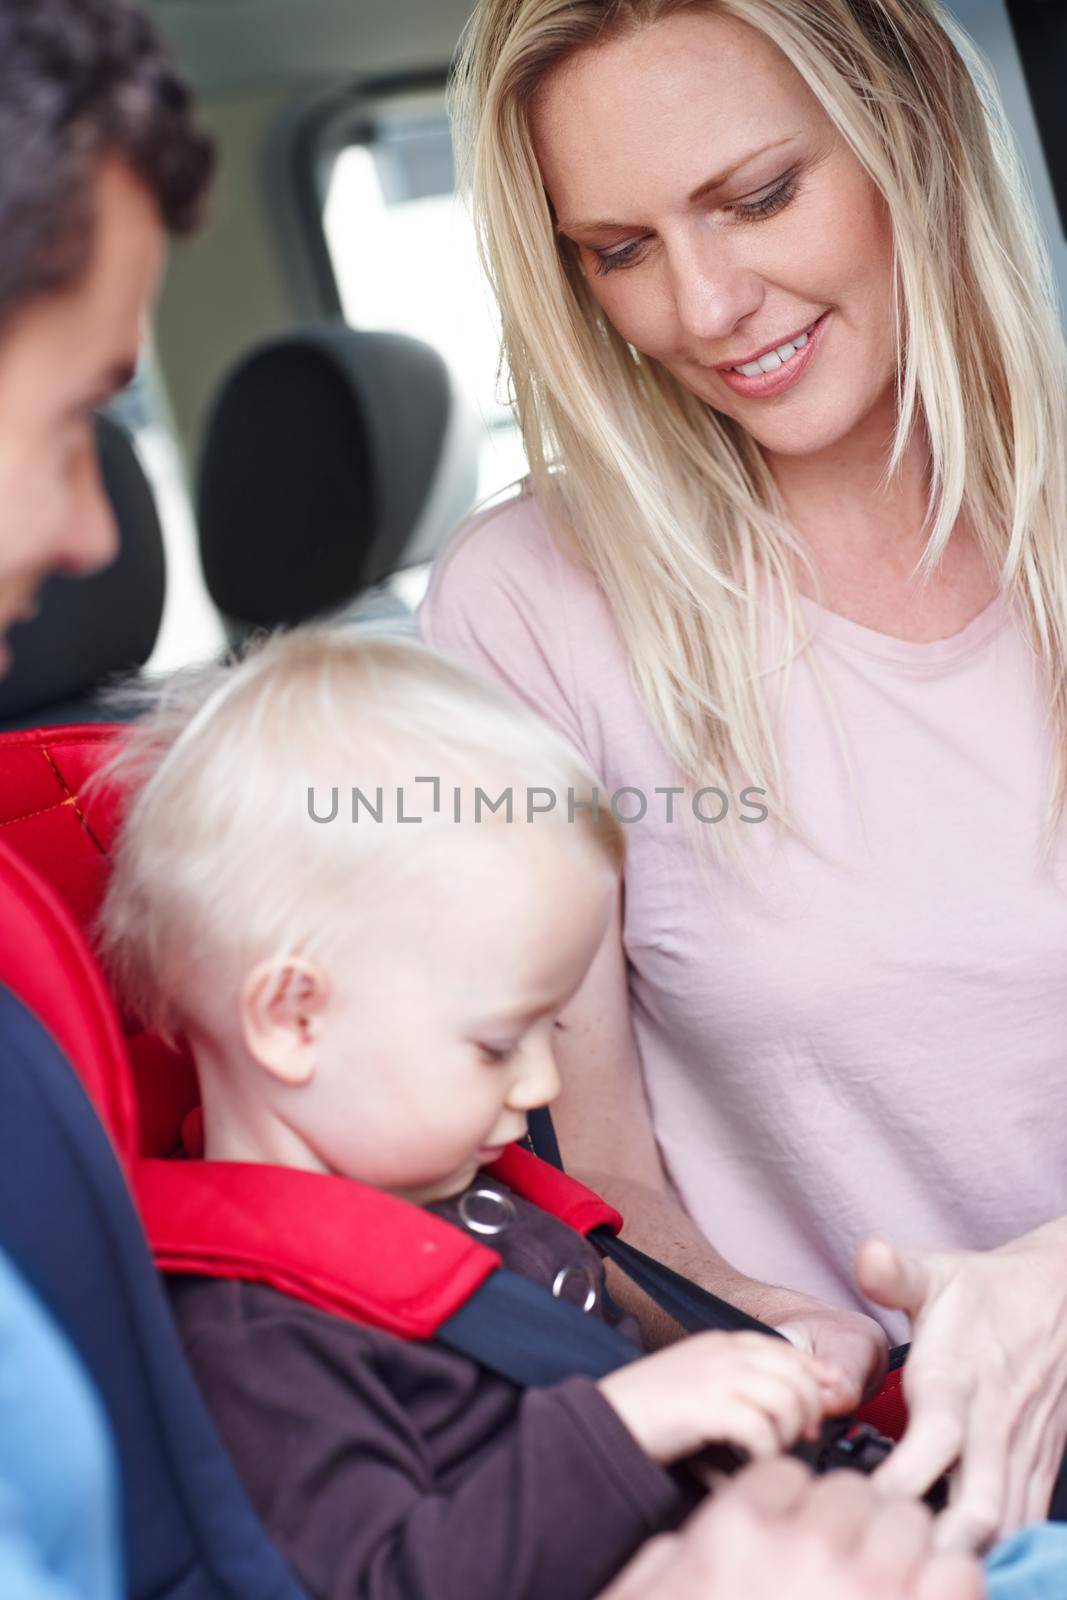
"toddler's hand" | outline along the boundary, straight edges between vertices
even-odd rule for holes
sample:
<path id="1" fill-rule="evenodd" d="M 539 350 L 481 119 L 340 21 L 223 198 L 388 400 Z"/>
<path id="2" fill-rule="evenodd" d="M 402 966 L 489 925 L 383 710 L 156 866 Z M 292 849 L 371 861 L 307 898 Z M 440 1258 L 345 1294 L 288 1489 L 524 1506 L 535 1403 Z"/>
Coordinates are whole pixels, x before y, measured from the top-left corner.
<path id="1" fill-rule="evenodd" d="M 695 1335 L 607 1375 L 598 1386 L 651 1459 L 667 1464 L 691 1455 L 710 1443 L 726 1443 L 745 1450 L 753 1459 L 778 1454 L 801 1438 L 816 1439 L 823 1416 L 841 1408 L 842 1380 L 838 1371 L 779 1338 L 763 1334 L 711 1332 Z"/>

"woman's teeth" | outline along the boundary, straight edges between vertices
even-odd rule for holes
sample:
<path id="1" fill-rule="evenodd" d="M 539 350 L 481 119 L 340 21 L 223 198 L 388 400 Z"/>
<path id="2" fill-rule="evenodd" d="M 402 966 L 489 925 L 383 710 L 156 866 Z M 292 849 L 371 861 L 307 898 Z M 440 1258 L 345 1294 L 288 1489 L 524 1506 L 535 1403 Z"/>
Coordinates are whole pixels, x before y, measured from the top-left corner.
<path id="1" fill-rule="evenodd" d="M 814 327 L 814 323 L 794 341 L 785 343 L 774 350 L 763 355 L 756 360 L 731 369 L 747 376 L 755 376 L 778 369 L 805 346 Z"/>

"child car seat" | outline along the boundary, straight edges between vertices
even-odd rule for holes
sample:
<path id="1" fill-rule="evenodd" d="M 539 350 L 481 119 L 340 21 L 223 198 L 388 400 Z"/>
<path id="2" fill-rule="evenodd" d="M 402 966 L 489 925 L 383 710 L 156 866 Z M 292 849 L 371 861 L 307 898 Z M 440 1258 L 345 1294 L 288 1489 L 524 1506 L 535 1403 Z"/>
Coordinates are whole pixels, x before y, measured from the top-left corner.
<path id="1" fill-rule="evenodd" d="M 126 1483 L 131 1594 L 183 1597 L 253 1593 L 264 1600 L 297 1593 L 250 1511 L 191 1383 L 121 1175 L 120 1161 L 138 1192 L 160 1263 L 169 1269 L 257 1276 L 347 1316 L 365 1311 L 343 1268 L 324 1292 L 322 1271 L 309 1272 L 283 1243 L 225 1228 L 227 1183 L 253 1181 L 247 1168 L 227 1175 L 227 1163 L 169 1162 L 197 1095 L 190 1064 L 142 1033 L 125 1038 L 100 974 L 79 934 L 99 905 L 115 823 L 113 800 L 104 789 L 84 789 L 119 730 L 96 724 L 0 736 L 0 818 L 10 850 L 0 857 L 0 889 L 11 906 L 0 936 L 0 1022 L 8 1048 L 3 1070 L 9 1107 L 0 1138 L 0 1239 L 71 1333 L 104 1395 L 117 1430 Z M 636 1353 L 614 1331 L 499 1268 L 499 1259 L 477 1241 L 455 1233 L 437 1277 L 432 1307 L 394 1329 L 411 1337 L 436 1337 L 520 1383 L 550 1382 L 574 1370 L 604 1372 Z M 580 1186 L 521 1152 L 513 1152 L 507 1180 L 578 1225 L 689 1327 L 760 1325 L 612 1237 L 621 1220 Z M 407 1210 L 438 1228 L 447 1225 L 370 1190 L 371 1204 Z M 339 1182 L 286 1171 L 274 1180 L 292 1185 Z M 892 1389 L 882 1397 L 878 1423 L 887 1428 L 898 1398 Z M 90 1110 L 90 1099 L 111 1137 L 112 1150 Z M 361 1235 L 370 1255 L 374 1226 Z"/>
<path id="2" fill-rule="evenodd" d="M 0 1087 L 0 1242 L 69 1335 L 98 1389 L 114 1430 L 122 1474 L 128 1594 L 142 1600 L 301 1600 L 302 1593 L 253 1513 L 188 1369 L 124 1176 L 135 1159 L 140 1137 L 121 1027 L 104 982 L 75 925 L 94 909 L 104 879 L 100 837 L 76 796 L 79 783 L 98 758 L 107 734 L 91 728 L 7 735 L 0 742 L 0 814 L 6 843 L 0 844 Z M 42 864 L 52 886 L 32 869 Z"/>

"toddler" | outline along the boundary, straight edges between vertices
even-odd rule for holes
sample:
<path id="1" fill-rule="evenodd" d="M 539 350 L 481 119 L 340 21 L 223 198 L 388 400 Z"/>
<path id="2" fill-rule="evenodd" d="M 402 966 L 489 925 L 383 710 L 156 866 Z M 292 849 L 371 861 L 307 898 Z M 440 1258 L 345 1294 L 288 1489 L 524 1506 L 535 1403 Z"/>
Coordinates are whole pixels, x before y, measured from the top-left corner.
<path id="1" fill-rule="evenodd" d="M 552 1040 L 615 914 L 623 832 L 610 814 L 589 806 L 595 777 L 566 742 L 508 696 L 415 644 L 310 629 L 274 637 L 236 665 L 182 675 L 137 725 L 114 771 L 130 790 L 101 921 L 101 947 L 123 1001 L 149 1025 L 190 1043 L 201 1085 L 206 1160 L 272 1164 L 343 1176 L 470 1227 L 470 1188 L 490 1189 L 491 1242 L 507 1267 L 549 1288 L 578 1284 L 577 1302 L 607 1321 L 600 1259 L 585 1239 L 481 1170 L 526 1133 L 526 1115 L 560 1093 Z M 335 1600 L 591 1600 L 647 1536 L 676 1522 L 690 1503 L 691 1475 L 670 1468 L 717 1440 L 762 1457 L 814 1436 L 835 1395 L 836 1374 L 782 1341 L 756 1334 L 700 1334 L 595 1380 L 581 1376 L 526 1392 L 443 1345 L 409 1340 L 326 1313 L 261 1283 L 185 1276 L 168 1285 L 190 1359 L 260 1515 L 310 1594 Z"/>

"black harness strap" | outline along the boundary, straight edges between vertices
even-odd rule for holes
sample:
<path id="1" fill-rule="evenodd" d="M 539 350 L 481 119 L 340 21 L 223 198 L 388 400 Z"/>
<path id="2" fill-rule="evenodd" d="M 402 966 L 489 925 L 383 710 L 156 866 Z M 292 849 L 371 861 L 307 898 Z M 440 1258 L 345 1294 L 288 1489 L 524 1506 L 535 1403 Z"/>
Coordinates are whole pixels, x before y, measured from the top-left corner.
<path id="1" fill-rule="evenodd" d="M 590 1241 L 655 1303 L 689 1332 L 712 1331 L 753 1331 L 784 1337 L 771 1328 L 679 1274 L 604 1228 L 597 1228 L 589 1235 Z M 548 1108 L 542 1107 L 529 1113 L 527 1143 L 539 1158 L 564 1171 L 561 1153 Z"/>
<path id="2" fill-rule="evenodd" d="M 546 1387 L 573 1375 L 600 1377 L 640 1357 L 643 1352 L 617 1329 L 564 1300 L 553 1297 L 547 1289 L 508 1270 L 500 1268 L 489 1276 L 467 1302 L 436 1331 L 435 1340 L 521 1386 Z"/>
<path id="3" fill-rule="evenodd" d="M 774 1329 L 679 1274 L 603 1228 L 596 1228 L 588 1237 L 601 1253 L 610 1259 L 650 1298 L 690 1333 L 710 1330 L 758 1332 L 784 1338 Z"/>

